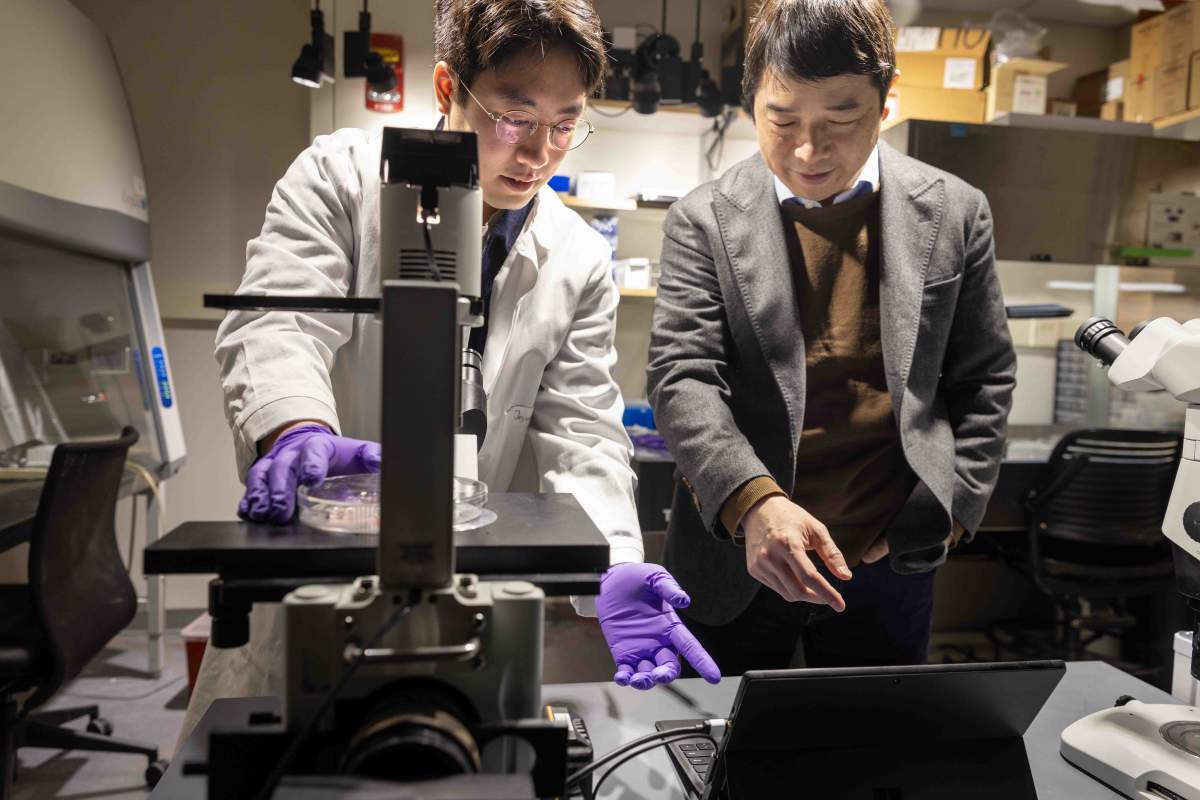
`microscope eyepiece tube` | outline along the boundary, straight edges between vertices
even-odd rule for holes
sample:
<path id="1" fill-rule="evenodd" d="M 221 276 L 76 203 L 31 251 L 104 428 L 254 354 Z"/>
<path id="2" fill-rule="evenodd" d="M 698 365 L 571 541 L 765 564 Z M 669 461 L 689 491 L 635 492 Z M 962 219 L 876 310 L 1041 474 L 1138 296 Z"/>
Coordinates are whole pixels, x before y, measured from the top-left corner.
<path id="1" fill-rule="evenodd" d="M 1130 340 L 1109 319 L 1097 316 L 1089 319 L 1078 328 L 1073 339 L 1077 346 L 1109 367 L 1129 344 Z"/>

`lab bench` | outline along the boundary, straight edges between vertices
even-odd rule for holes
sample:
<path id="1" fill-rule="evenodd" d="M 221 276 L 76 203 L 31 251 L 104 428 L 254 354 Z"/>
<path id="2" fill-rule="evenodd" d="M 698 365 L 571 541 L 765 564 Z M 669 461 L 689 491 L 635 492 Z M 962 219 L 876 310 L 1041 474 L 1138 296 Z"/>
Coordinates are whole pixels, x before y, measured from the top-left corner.
<path id="1" fill-rule="evenodd" d="M 1064 728 L 1088 714 L 1112 706 L 1117 698 L 1125 694 L 1147 703 L 1178 703 L 1173 697 L 1125 673 L 1099 662 L 1068 663 L 1066 673 L 1023 737 L 1039 800 L 1118 800 L 1121 796 L 1068 763 L 1059 755 L 1059 736 Z M 542 703 L 567 706 L 586 721 L 597 757 L 628 741 L 652 731 L 657 720 L 719 717 L 729 713 L 739 682 L 729 677 L 714 687 L 699 679 L 684 679 L 644 692 L 605 683 L 550 684 L 543 687 Z M 217 700 L 182 746 L 151 798 L 205 799 L 206 785 L 204 775 L 183 773 L 185 764 L 207 760 L 207 731 L 259 712 L 279 714 L 279 701 L 272 697 Z M 627 800 L 683 800 L 683 791 L 666 753 L 660 747 L 624 765 L 606 784 L 600 797 Z M 797 776 L 797 791 L 803 790 L 803 776 Z M 799 720 L 797 724 L 819 724 L 819 721 Z"/>

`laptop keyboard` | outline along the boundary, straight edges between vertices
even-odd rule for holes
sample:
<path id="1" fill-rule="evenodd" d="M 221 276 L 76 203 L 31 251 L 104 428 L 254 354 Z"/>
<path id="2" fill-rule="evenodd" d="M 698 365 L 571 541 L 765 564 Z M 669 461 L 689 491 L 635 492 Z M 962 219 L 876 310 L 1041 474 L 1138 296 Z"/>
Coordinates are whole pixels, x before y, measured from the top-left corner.
<path id="1" fill-rule="evenodd" d="M 676 742 L 671 745 L 683 758 L 680 763 L 687 763 L 689 770 L 697 776 L 701 783 L 707 781 L 707 775 L 715 755 L 715 749 L 712 743 L 705 739 L 698 738 Z"/>

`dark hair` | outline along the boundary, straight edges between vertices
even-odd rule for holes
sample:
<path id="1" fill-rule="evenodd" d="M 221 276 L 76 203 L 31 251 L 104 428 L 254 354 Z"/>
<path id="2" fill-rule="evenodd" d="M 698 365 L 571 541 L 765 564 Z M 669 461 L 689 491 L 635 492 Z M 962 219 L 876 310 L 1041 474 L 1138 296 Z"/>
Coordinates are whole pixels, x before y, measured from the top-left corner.
<path id="1" fill-rule="evenodd" d="M 895 72 L 894 23 L 884 0 L 764 0 L 749 25 L 742 83 L 743 103 L 747 111 L 752 114 L 755 95 L 768 68 L 788 77 L 808 81 L 848 74 L 869 76 L 880 92 L 881 110 Z"/>
<path id="2" fill-rule="evenodd" d="M 435 61 L 445 61 L 460 81 L 459 100 L 466 98 L 460 84 L 471 84 L 479 73 L 496 67 L 532 47 L 539 47 L 543 53 L 555 44 L 565 45 L 574 53 L 588 96 L 595 94 L 603 84 L 606 67 L 606 52 L 600 20 L 590 0 L 436 0 L 435 45 Z"/>

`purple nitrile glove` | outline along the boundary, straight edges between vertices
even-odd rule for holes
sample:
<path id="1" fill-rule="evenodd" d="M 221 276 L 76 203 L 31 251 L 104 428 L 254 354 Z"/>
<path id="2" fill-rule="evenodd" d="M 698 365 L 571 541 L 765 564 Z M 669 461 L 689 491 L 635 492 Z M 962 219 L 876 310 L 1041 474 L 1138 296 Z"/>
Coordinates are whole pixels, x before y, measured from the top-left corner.
<path id="1" fill-rule="evenodd" d="M 613 680 L 619 685 L 630 685 L 641 690 L 673 681 L 681 672 L 680 656 L 686 659 L 707 682 L 715 684 L 720 680 L 719 668 L 700 643 L 681 621 L 674 609 L 689 606 L 691 600 L 668 571 L 659 565 L 643 563 L 620 563 L 612 566 L 602 577 L 596 606 L 601 628 L 618 669 Z"/>
<path id="2" fill-rule="evenodd" d="M 294 513 L 297 485 L 316 486 L 328 476 L 378 472 L 381 464 L 381 446 L 377 443 L 337 436 L 321 425 L 312 424 L 299 426 L 286 431 L 278 437 L 270 451 L 255 462 L 248 471 L 245 482 L 246 490 L 238 508 L 238 515 L 245 520 L 287 523 Z"/>

